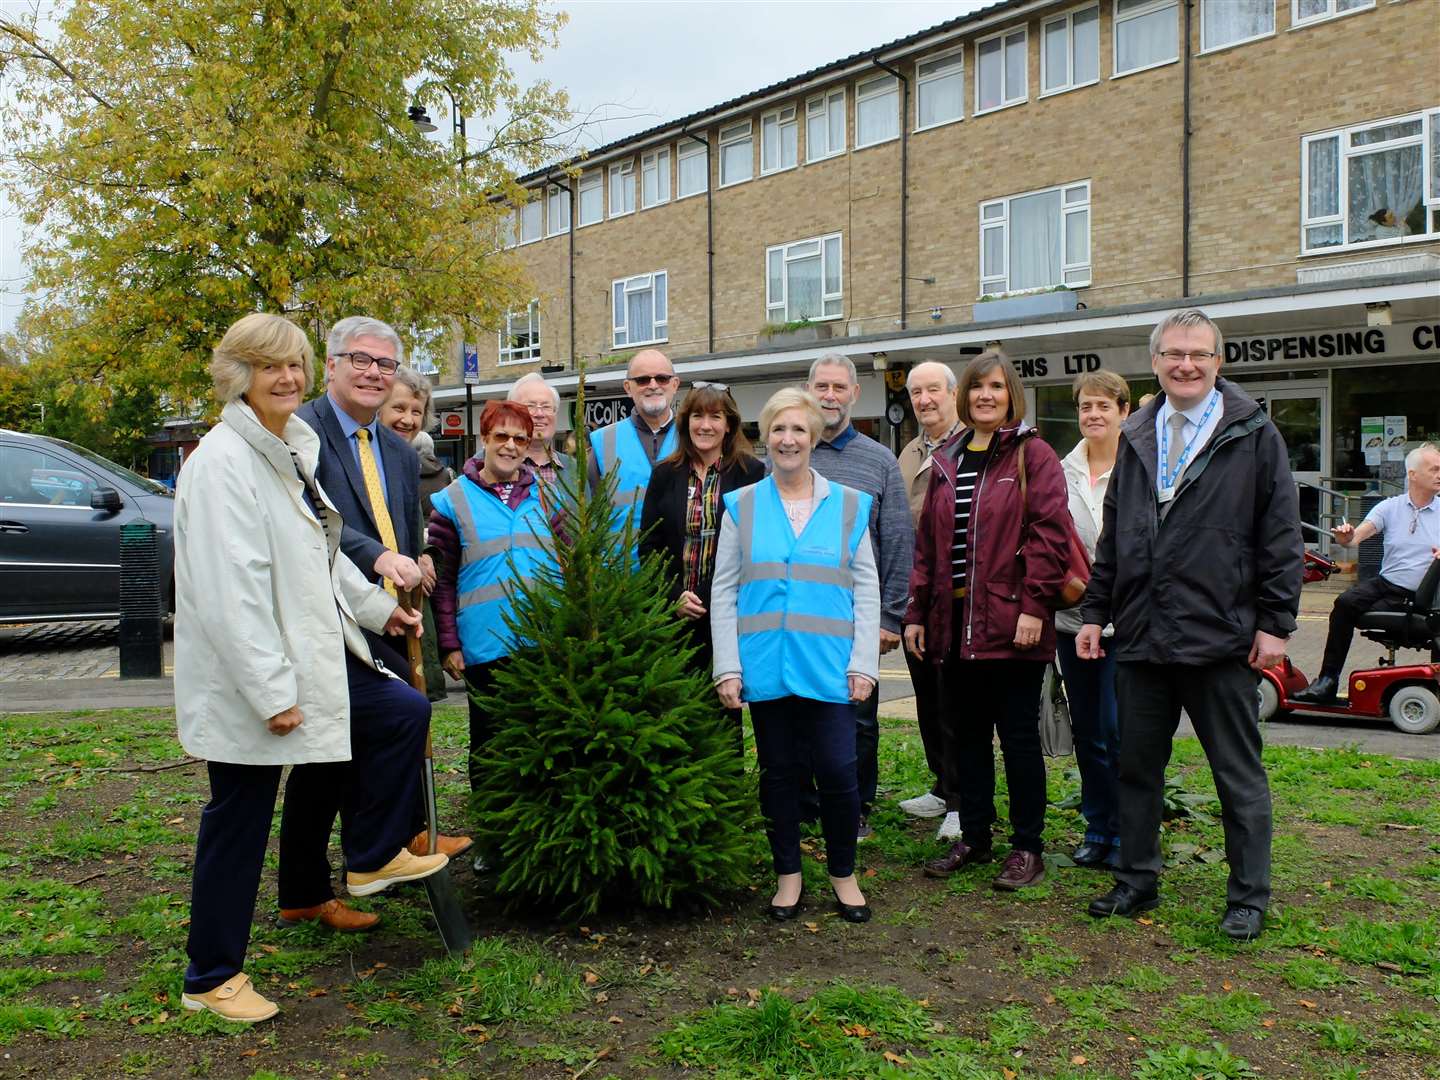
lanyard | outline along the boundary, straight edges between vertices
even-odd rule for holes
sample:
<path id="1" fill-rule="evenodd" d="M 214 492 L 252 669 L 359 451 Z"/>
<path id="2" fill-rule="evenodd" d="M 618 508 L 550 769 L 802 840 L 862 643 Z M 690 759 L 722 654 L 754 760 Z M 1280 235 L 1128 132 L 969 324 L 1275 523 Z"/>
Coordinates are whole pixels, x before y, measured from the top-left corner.
<path id="1" fill-rule="evenodd" d="M 1196 426 L 1197 429 L 1185 446 L 1173 472 L 1167 472 L 1166 463 L 1168 459 L 1169 425 L 1168 421 L 1161 424 L 1161 440 L 1159 450 L 1159 458 L 1160 490 L 1173 489 L 1180 475 L 1183 471 L 1197 442 L 1204 430 L 1220 397 L 1219 389 L 1212 389 L 1207 406 Z"/>

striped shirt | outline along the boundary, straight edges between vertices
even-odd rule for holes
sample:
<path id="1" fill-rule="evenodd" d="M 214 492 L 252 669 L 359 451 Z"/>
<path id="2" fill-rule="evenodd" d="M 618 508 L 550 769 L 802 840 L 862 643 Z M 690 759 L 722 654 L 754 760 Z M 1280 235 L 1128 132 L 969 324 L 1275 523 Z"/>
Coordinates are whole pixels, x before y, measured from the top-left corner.
<path id="1" fill-rule="evenodd" d="M 719 528 L 720 502 L 720 470 L 718 466 L 709 467 L 702 481 L 691 471 L 687 492 L 687 508 L 685 534 L 682 556 L 682 571 L 685 590 L 698 593 L 702 582 L 709 580 L 713 575 Z"/>
<path id="2" fill-rule="evenodd" d="M 951 558 L 952 568 L 952 587 L 957 589 L 967 586 L 967 574 L 968 536 L 972 504 L 979 475 L 983 469 L 989 454 L 989 448 L 976 450 L 968 444 L 963 450 L 957 462 L 955 501 L 955 517 L 952 538 Z"/>

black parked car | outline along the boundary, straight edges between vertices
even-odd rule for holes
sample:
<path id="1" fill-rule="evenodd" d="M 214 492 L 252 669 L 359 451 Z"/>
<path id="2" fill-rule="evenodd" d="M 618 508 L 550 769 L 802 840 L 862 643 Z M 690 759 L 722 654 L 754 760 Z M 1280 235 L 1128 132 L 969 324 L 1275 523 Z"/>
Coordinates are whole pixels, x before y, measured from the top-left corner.
<path id="1" fill-rule="evenodd" d="M 167 612 L 173 611 L 173 494 L 165 487 L 85 449 L 61 440 L 0 429 L 0 621 L 101 620 L 119 618 L 120 526 L 141 519 L 155 524 L 160 548 L 160 578 Z"/>

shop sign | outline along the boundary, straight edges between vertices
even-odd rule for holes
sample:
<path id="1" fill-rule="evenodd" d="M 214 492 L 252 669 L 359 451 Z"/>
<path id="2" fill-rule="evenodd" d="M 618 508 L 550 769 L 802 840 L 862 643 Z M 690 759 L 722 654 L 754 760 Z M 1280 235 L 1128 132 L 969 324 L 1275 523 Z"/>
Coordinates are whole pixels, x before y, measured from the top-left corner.
<path id="1" fill-rule="evenodd" d="M 627 417 L 633 412 L 633 402 L 627 397 L 607 399 L 587 399 L 585 403 L 585 427 L 590 430 L 609 425 Z"/>

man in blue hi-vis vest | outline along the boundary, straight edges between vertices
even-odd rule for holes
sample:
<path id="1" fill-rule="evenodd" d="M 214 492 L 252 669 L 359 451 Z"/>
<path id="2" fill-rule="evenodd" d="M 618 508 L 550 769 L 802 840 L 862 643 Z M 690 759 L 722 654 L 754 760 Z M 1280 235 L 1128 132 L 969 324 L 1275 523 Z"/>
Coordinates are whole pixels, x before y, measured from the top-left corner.
<path id="1" fill-rule="evenodd" d="M 587 466 L 592 490 L 602 475 L 616 475 L 617 481 L 613 496 L 612 529 L 622 531 L 628 519 L 638 529 L 641 508 L 654 464 L 674 451 L 677 443 L 672 405 L 680 384 L 670 360 L 660 350 L 646 349 L 636 354 L 628 364 L 624 388 L 635 408 L 629 416 L 590 434 L 591 455 Z M 632 553 L 638 567 L 638 550 Z"/>

